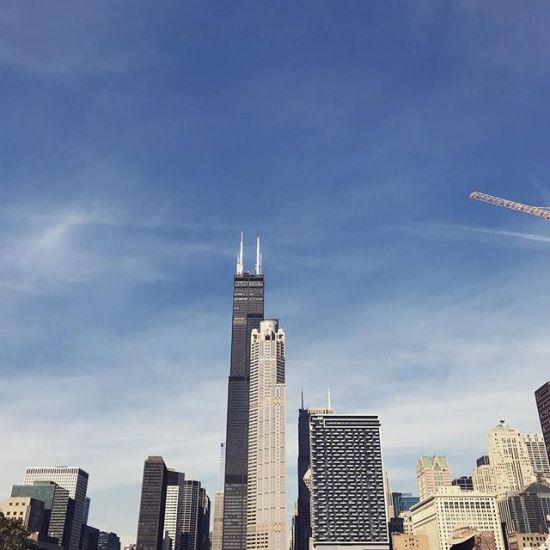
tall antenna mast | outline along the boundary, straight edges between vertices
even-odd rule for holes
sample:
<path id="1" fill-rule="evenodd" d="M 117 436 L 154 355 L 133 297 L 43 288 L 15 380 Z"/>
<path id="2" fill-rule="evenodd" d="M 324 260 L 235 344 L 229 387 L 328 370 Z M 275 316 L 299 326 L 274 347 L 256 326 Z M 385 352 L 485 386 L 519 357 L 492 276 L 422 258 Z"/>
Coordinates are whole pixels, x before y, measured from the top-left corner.
<path id="1" fill-rule="evenodd" d="M 236 274 L 238 275 L 242 275 L 244 271 L 243 258 L 243 232 L 241 231 L 240 243 L 240 247 L 238 256 L 237 257 Z"/>
<path id="2" fill-rule="evenodd" d="M 262 271 L 262 259 L 260 247 L 260 239 L 261 238 L 257 237 L 256 248 L 256 258 L 255 273 L 256 275 L 260 275 Z"/>

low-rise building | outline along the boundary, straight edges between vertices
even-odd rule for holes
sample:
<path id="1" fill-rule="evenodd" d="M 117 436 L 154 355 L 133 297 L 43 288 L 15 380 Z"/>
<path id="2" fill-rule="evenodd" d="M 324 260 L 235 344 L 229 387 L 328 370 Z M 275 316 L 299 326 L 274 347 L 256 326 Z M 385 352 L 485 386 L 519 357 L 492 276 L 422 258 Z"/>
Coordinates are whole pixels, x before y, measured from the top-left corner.
<path id="1" fill-rule="evenodd" d="M 416 535 L 412 534 L 398 533 L 392 533 L 392 546 L 393 550 L 430 550 L 428 537 L 424 534 L 420 533 Z"/>
<path id="2" fill-rule="evenodd" d="M 505 546 L 501 528 L 496 496 L 475 491 L 464 491 L 455 485 L 450 487 L 440 487 L 436 493 L 412 507 L 410 511 L 412 527 L 414 534 L 424 534 L 428 537 L 431 550 L 450 550 L 453 531 L 458 527 L 466 527 L 484 532 L 489 530 L 494 534 L 496 550 L 505 550 Z"/>
<path id="3" fill-rule="evenodd" d="M 508 542 L 509 550 L 520 550 L 539 549 L 546 541 L 548 537 L 548 533 L 511 533 L 507 536 Z"/>
<path id="4" fill-rule="evenodd" d="M 0 511 L 7 519 L 14 519 L 21 522 L 29 532 L 41 532 L 44 516 L 44 502 L 30 497 L 9 497 L 0 507 Z"/>

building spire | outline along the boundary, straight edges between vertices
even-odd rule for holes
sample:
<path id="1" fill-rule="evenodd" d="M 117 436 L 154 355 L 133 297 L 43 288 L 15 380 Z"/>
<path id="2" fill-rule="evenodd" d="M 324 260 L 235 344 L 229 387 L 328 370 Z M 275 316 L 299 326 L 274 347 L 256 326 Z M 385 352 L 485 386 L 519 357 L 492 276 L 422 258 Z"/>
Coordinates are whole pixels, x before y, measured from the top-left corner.
<path id="1" fill-rule="evenodd" d="M 328 405 L 328 409 L 332 409 L 331 397 L 330 388 L 327 389 Z"/>
<path id="2" fill-rule="evenodd" d="M 256 260 L 255 273 L 256 275 L 260 275 L 262 271 L 262 259 L 260 247 L 260 239 L 261 238 L 257 237 L 256 248 Z"/>
<path id="3" fill-rule="evenodd" d="M 244 271 L 243 258 L 243 233 L 241 230 L 240 242 L 240 246 L 239 253 L 237 257 L 236 272 L 237 275 L 242 275 Z"/>

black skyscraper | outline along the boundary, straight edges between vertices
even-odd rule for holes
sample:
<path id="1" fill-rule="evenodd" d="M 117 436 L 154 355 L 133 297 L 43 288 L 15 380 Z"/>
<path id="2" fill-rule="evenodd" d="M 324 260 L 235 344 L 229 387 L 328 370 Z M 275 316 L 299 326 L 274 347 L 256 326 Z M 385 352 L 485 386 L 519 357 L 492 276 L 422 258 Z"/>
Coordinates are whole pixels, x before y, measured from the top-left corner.
<path id="1" fill-rule="evenodd" d="M 228 396 L 224 501 L 223 532 L 222 550 L 245 550 L 246 542 L 246 515 L 248 451 L 250 364 L 251 330 L 259 327 L 264 315 L 264 278 L 261 272 L 261 259 L 258 240 L 256 267 L 254 273 L 245 272 L 243 264 L 243 243 L 241 234 L 241 247 L 237 262 L 237 269 L 234 278 L 230 375 L 228 385 Z"/>
<path id="2" fill-rule="evenodd" d="M 294 546 L 294 550 L 308 550 L 311 531 L 310 492 L 304 481 L 304 476 L 310 467 L 309 419 L 310 417 L 309 411 L 305 409 L 302 402 L 302 406 L 299 410 L 298 427 L 298 490 L 297 513 L 295 520 Z"/>
<path id="3" fill-rule="evenodd" d="M 162 457 L 158 456 L 150 456 L 145 462 L 144 466 L 142 490 L 138 526 L 136 550 L 161 550 L 162 548 L 167 486 L 168 471 Z"/>
<path id="4" fill-rule="evenodd" d="M 311 467 L 310 444 L 310 419 L 312 414 L 324 414 L 329 415 L 334 413 L 329 402 L 328 408 L 305 408 L 302 394 L 302 404 L 299 410 L 298 425 L 298 462 L 297 466 L 298 480 L 298 491 L 297 512 L 294 519 L 293 546 L 293 550 L 309 550 L 309 540 L 312 535 L 311 520 L 311 510 L 310 506 L 311 496 L 310 491 L 303 478 Z"/>
<path id="5" fill-rule="evenodd" d="M 537 407 L 544 439 L 548 456 L 550 460 L 550 382 L 547 382 L 535 391 L 535 395 Z"/>

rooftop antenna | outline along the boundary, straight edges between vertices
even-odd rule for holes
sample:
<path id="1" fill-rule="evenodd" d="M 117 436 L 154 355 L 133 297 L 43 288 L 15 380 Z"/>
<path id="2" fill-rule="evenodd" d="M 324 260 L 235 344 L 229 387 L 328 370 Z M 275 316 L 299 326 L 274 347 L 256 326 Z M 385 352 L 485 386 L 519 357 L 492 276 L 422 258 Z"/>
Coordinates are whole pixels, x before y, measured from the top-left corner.
<path id="1" fill-rule="evenodd" d="M 243 232 L 241 231 L 240 243 L 240 247 L 238 256 L 237 257 L 236 274 L 238 275 L 242 275 L 244 270 L 243 261 Z"/>
<path id="2" fill-rule="evenodd" d="M 257 237 L 256 248 L 256 258 L 255 273 L 256 275 L 260 275 L 262 271 L 262 259 L 260 247 L 260 239 L 261 238 Z"/>
<path id="3" fill-rule="evenodd" d="M 331 397 L 330 388 L 327 389 L 328 405 L 328 409 L 332 409 Z"/>
<path id="4" fill-rule="evenodd" d="M 301 389 L 301 408 L 303 411 L 304 407 L 304 392 L 302 387 Z"/>

